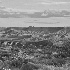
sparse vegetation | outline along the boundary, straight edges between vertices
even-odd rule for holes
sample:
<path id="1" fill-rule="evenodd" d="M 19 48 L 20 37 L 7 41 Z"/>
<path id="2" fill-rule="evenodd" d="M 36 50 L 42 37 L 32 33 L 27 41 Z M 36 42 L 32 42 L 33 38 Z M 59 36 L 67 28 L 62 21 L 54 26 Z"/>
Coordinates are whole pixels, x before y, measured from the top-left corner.
<path id="1" fill-rule="evenodd" d="M 15 28 L 11 27 L 12 28 L 6 28 L 2 30 L 1 31 L 0 46 L 0 65 L 1 63 L 0 69 L 3 70 L 7 69 L 16 70 L 30 70 L 28 69 L 33 70 L 67 70 L 67 69 L 69 70 L 70 68 L 70 39 L 69 36 L 70 38 L 69 34 L 70 36 L 69 28 L 62 28 L 64 27 L 58 28 L 52 28 L 52 31 L 51 28 L 41 27 L 42 28 L 36 27 L 37 28 L 33 27 L 23 28 L 17 28 L 19 27 Z M 47 37 L 48 35 L 49 37 L 49 38 Z"/>

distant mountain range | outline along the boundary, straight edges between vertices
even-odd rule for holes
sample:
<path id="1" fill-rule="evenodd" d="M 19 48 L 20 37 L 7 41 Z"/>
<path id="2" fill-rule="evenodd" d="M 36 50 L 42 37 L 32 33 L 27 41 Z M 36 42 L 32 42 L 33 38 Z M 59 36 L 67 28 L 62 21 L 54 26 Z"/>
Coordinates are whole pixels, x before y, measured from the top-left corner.
<path id="1" fill-rule="evenodd" d="M 0 7 L 0 18 L 26 18 L 24 17 L 31 18 L 42 18 L 55 17 L 70 17 L 70 12 L 66 10 L 59 11 L 53 10 L 46 10 L 42 12 L 37 12 L 31 13 L 22 11 L 18 11 L 11 9 L 7 9 L 4 7 Z"/>

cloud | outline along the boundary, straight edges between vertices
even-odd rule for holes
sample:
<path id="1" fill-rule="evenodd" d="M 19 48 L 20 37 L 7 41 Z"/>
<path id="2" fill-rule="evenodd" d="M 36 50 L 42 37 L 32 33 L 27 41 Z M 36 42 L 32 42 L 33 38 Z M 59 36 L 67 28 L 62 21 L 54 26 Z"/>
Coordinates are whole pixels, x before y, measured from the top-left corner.
<path id="1" fill-rule="evenodd" d="M 20 9 L 8 8 L 3 9 L 9 12 L 36 12 L 38 10 L 26 10 Z"/>
<path id="2" fill-rule="evenodd" d="M 31 13 L 38 12 L 38 10 L 30 9 L 32 10 L 24 9 L 20 9 L 12 8 L 8 8 L 4 6 L 0 6 L 0 10 L 8 12 L 8 13 L 13 12 L 13 13 L 18 12 L 18 13 L 23 12 Z"/>
<path id="3" fill-rule="evenodd" d="M 0 6 L 0 10 L 8 12 L 20 12 L 22 10 L 12 8 L 8 8 L 4 6 Z"/>
<path id="4" fill-rule="evenodd" d="M 3 2 L 1 1 L 0 1 L 1 4 Z"/>
<path id="5" fill-rule="evenodd" d="M 61 5 L 66 4 L 70 4 L 70 2 L 42 2 L 38 4 L 47 5 L 58 5 L 63 4 Z"/>

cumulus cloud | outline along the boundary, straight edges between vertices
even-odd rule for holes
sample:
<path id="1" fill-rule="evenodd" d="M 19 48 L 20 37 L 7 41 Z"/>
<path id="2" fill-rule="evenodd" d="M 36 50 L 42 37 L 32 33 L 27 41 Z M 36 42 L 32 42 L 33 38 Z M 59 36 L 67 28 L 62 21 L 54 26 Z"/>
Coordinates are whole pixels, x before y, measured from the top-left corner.
<path id="1" fill-rule="evenodd" d="M 34 12 L 38 10 L 29 10 L 17 9 L 9 8 L 5 8 L 4 10 L 9 12 L 13 11 L 11 12 L 28 12 L 26 11 L 30 12 Z"/>
<path id="2" fill-rule="evenodd" d="M 4 6 L 0 6 L 0 10 L 10 12 L 21 12 L 22 10 L 12 8 L 8 8 Z"/>
<path id="3" fill-rule="evenodd" d="M 55 5 L 64 4 L 70 4 L 70 2 L 42 2 L 38 4 L 49 5 L 53 5 L 51 4 Z"/>
<path id="4" fill-rule="evenodd" d="M 8 8 L 4 6 L 0 6 L 0 10 L 5 11 L 9 13 L 11 12 L 15 13 L 13 12 L 20 12 L 18 13 L 23 12 L 31 13 L 38 12 L 38 10 L 30 9 L 32 10 L 25 9 L 27 10 L 22 9 L 10 8 Z"/>

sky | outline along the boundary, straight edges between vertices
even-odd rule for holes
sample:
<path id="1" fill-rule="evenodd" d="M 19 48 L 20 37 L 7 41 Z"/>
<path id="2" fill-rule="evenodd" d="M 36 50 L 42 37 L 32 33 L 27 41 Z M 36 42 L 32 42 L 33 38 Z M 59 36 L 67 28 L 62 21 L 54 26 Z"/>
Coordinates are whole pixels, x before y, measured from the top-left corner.
<path id="1" fill-rule="evenodd" d="M 53 9 L 58 10 L 62 10 L 63 9 L 70 10 L 70 0 L 0 0 L 0 6 L 5 6 L 3 7 L 8 8 L 17 9 L 15 10 L 19 9 L 17 10 L 28 11 L 41 11 L 50 9 L 55 10 Z"/>
<path id="2" fill-rule="evenodd" d="M 33 12 L 39 11 L 50 10 L 69 10 L 70 12 L 70 0 L 0 0 L 0 9 L 3 8 L 9 11 L 10 10 L 23 11 L 25 11 L 30 12 L 28 11 Z M 18 19 L 14 18 L 16 19 L 12 18 L 9 19 L 7 18 L 3 19 L 5 18 L 0 18 L 0 26 L 6 27 L 4 26 L 9 27 L 9 26 L 13 26 L 17 27 L 15 26 L 19 27 L 17 26 L 21 27 L 22 25 L 22 27 L 31 26 L 42 26 L 40 27 L 44 26 L 48 26 L 46 27 L 51 26 L 51 27 L 54 26 L 58 26 L 56 27 L 60 26 L 58 27 L 65 26 L 69 26 L 70 24 L 70 18 L 66 18 L 62 17 L 64 18 L 57 18 L 59 19 L 55 18 L 57 19 L 52 18 L 54 19 L 47 18 L 47 20 L 44 20 L 49 23 L 52 21 L 54 24 L 46 24 L 42 23 L 44 24 L 40 23 L 24 23 L 24 19 L 20 19 L 22 18 Z M 39 20 L 43 20 L 45 19 L 41 19 Z M 53 22 L 56 21 L 55 23 Z M 28 21 L 27 19 L 26 21 Z"/>

